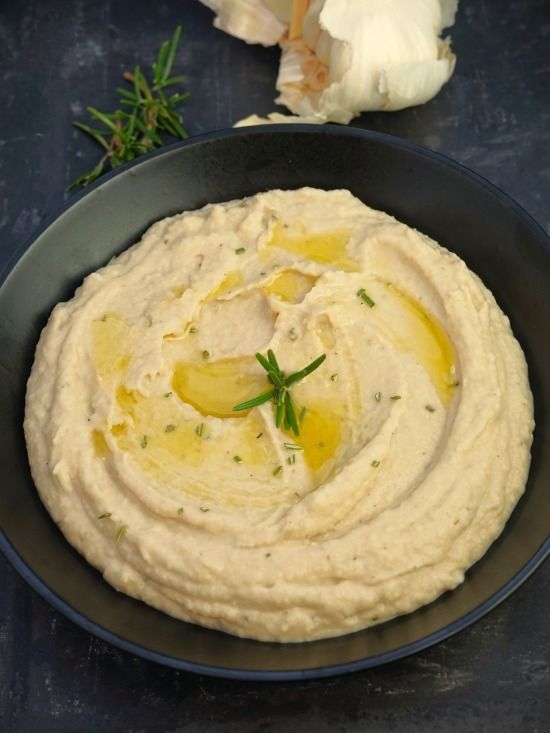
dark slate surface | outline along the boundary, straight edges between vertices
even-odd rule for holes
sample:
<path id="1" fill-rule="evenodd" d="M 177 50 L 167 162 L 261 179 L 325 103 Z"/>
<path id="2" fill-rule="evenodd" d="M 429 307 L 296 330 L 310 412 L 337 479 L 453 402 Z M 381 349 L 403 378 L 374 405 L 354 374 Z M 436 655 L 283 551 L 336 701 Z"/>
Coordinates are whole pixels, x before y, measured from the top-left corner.
<path id="1" fill-rule="evenodd" d="M 320 681 L 259 684 L 212 679 L 181 673 L 135 658 L 91 637 L 52 609 L 24 584 L 7 562 L 0 557 L 0 731 L 234 731 L 256 733 L 306 731 L 544 731 L 550 728 L 550 629 L 547 618 L 550 601 L 550 566 L 547 562 L 520 590 L 483 620 L 448 641 L 408 659 L 379 669 Z M 211 28 L 211 13 L 193 0 L 138 3 L 127 0 L 31 0 L 21 3 L 0 2 L 0 262 L 4 267 L 20 253 L 33 233 L 66 200 L 65 186 L 96 161 L 97 149 L 69 124 L 90 103 L 107 110 L 117 101 L 114 92 L 123 68 L 150 63 L 160 42 L 170 36 L 177 22 L 184 25 L 184 45 L 177 64 L 186 72 L 192 97 L 186 108 L 186 125 L 191 134 L 227 127 L 245 114 L 271 112 L 278 51 L 248 46 Z M 528 210 L 548 231 L 550 225 L 550 4 L 547 0 L 464 0 L 452 35 L 459 62 L 454 77 L 435 100 L 422 107 L 389 114 L 366 114 L 352 124 L 392 133 L 450 155 L 498 184 Z"/>

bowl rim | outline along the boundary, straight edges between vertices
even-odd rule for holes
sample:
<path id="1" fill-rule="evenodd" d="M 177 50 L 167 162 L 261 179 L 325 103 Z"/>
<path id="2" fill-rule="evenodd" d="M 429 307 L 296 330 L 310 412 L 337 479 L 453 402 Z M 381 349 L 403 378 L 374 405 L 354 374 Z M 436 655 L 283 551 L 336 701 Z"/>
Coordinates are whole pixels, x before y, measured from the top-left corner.
<path id="1" fill-rule="evenodd" d="M 108 183 L 114 178 L 131 169 L 137 168 L 155 158 L 170 154 L 178 150 L 225 138 L 240 137 L 273 133 L 291 134 L 297 132 L 363 138 L 420 154 L 450 168 L 486 189 L 502 202 L 518 213 L 533 232 L 544 240 L 544 244 L 550 253 L 550 236 L 527 210 L 502 189 L 482 175 L 447 155 L 392 134 L 329 123 L 321 125 L 301 123 L 273 123 L 220 129 L 192 136 L 184 140 L 171 143 L 143 155 L 103 174 L 97 179 L 82 189 L 69 196 L 59 207 L 55 207 L 36 231 L 22 241 L 9 255 L 4 265 L 0 267 L 0 287 L 12 275 L 31 247 L 46 231 L 55 222 L 82 199 Z"/>
<path id="2" fill-rule="evenodd" d="M 23 579 L 35 591 L 56 610 L 85 631 L 122 650 L 131 653 L 148 661 L 171 667 L 178 670 L 220 678 L 254 681 L 287 681 L 307 679 L 317 679 L 355 672 L 380 666 L 405 658 L 447 639 L 468 627 L 487 614 L 502 602 L 531 576 L 550 552 L 550 537 L 546 540 L 528 562 L 496 593 L 472 611 L 440 629 L 416 641 L 388 652 L 354 661 L 306 669 L 272 670 L 237 669 L 188 661 L 152 650 L 136 642 L 130 641 L 88 618 L 58 596 L 21 558 L 0 528 L 0 550 Z"/>
<path id="3" fill-rule="evenodd" d="M 413 642 L 384 653 L 348 662 L 304 669 L 237 669 L 189 661 L 150 649 L 136 642 L 132 642 L 93 621 L 58 596 L 25 562 L 8 539 L 0 526 L 0 550 L 26 583 L 55 609 L 87 632 L 118 648 L 150 661 L 184 671 L 222 678 L 261 681 L 275 681 L 322 678 L 371 668 L 402 659 L 449 638 L 477 621 L 502 602 L 534 573 L 550 553 L 550 535 L 540 546 L 524 566 L 496 592 L 476 608 L 440 629 Z M 160 148 L 108 172 L 79 192 L 71 196 L 21 245 L 15 247 L 0 270 L 0 289 L 15 272 L 35 243 L 51 226 L 82 199 L 127 171 L 148 163 L 151 159 L 171 154 L 175 151 L 218 140 L 259 135 L 267 137 L 274 132 L 284 134 L 299 133 L 362 138 L 387 145 L 396 149 L 411 151 L 451 168 L 488 191 L 508 207 L 512 209 L 550 252 L 550 238 L 542 227 L 524 208 L 500 188 L 481 175 L 449 157 L 426 147 L 386 133 L 329 124 L 322 125 L 300 124 L 273 124 L 224 129 L 205 133 Z"/>

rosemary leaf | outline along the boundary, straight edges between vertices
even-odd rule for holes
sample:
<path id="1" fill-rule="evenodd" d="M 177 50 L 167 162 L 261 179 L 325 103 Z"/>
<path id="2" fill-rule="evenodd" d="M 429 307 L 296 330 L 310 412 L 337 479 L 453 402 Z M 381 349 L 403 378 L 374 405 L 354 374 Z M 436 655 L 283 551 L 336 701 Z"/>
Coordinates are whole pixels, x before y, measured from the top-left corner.
<path id="1" fill-rule="evenodd" d="M 367 304 L 371 308 L 375 306 L 375 302 L 372 299 L 366 292 L 365 288 L 361 288 L 356 292 L 357 296 L 359 296 L 363 302 Z"/>
<path id="2" fill-rule="evenodd" d="M 177 74 L 179 75 L 174 75 L 170 76 L 167 78 L 162 82 L 163 86 L 178 84 L 180 84 L 186 79 L 185 75 Z"/>
<path id="3" fill-rule="evenodd" d="M 295 435 L 299 435 L 299 429 L 296 418 L 291 398 L 288 390 L 285 395 L 285 411 L 289 426 L 291 428 Z"/>
<path id="4" fill-rule="evenodd" d="M 287 377 L 285 381 L 287 386 L 289 386 L 294 383 L 301 380 L 310 374 L 320 366 L 326 358 L 326 354 L 322 354 L 313 361 L 307 366 L 303 369 L 298 372 L 294 373 Z"/>
<path id="5" fill-rule="evenodd" d="M 117 136 L 120 135 L 120 129 L 113 120 L 112 116 L 105 114 L 93 107 L 89 106 L 88 105 L 87 110 L 91 117 L 96 120 L 101 122 Z"/>
<path id="6" fill-rule="evenodd" d="M 135 103 L 138 99 L 137 95 L 133 92 L 121 87 L 117 87 L 116 90 L 119 95 L 129 101 Z M 120 102 L 123 102 L 122 98 Z M 76 124 L 78 123 L 73 123 Z"/>
<path id="7" fill-rule="evenodd" d="M 282 398 L 278 398 L 276 405 L 276 414 L 275 421 L 276 427 L 280 427 L 282 423 L 284 418 L 285 406 L 285 401 L 284 396 Z M 286 395 L 286 389 L 285 392 Z"/>
<path id="8" fill-rule="evenodd" d="M 267 352 L 268 359 L 274 370 L 278 373 L 280 373 L 280 368 L 274 353 L 270 348 Z"/>
<path id="9" fill-rule="evenodd" d="M 231 411 L 240 411 L 247 410 L 260 405 L 268 401 L 273 398 L 275 390 L 273 389 L 247 401 L 241 403 L 233 407 Z"/>
<path id="10" fill-rule="evenodd" d="M 73 122 L 74 126 L 93 137 L 105 150 L 109 150 L 109 144 L 107 140 L 102 132 L 94 129 L 89 126 L 79 122 Z"/>
<path id="11" fill-rule="evenodd" d="M 164 85 L 164 84 L 168 83 L 169 76 L 171 72 L 174 60 L 181 34 L 181 26 L 178 26 L 170 42 L 164 42 L 161 47 L 162 52 L 164 47 L 166 48 L 165 55 L 165 59 L 163 53 L 163 65 L 161 77 L 159 83 Z"/>

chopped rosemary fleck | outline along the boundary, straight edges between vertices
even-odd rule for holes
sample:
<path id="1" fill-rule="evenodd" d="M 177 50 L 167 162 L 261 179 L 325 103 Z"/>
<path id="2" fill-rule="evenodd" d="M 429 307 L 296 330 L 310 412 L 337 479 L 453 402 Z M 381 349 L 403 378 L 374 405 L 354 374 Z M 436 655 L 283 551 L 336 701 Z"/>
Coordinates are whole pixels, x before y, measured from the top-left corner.
<path id="1" fill-rule="evenodd" d="M 271 557 L 271 553 L 270 552 L 266 552 L 268 553 L 265 553 L 265 557 L 267 558 Z"/>
<path id="2" fill-rule="evenodd" d="M 204 423 L 199 423 L 195 428 L 195 433 L 198 435 L 196 436 L 202 437 L 204 430 Z"/>
<path id="3" fill-rule="evenodd" d="M 243 254 L 246 250 L 246 248 L 244 247 L 240 247 L 236 249 L 235 250 L 235 254 L 239 255 Z"/>
<path id="4" fill-rule="evenodd" d="M 272 474 L 274 476 L 278 475 L 282 471 L 282 467 L 283 466 L 279 465 L 273 469 Z"/>
<path id="5" fill-rule="evenodd" d="M 147 435 L 143 435 L 140 443 L 141 447 L 141 448 L 145 449 L 148 445 L 149 441 L 149 437 Z"/>
<path id="6" fill-rule="evenodd" d="M 175 431 L 176 427 L 174 424 L 167 424 L 165 427 L 165 432 L 167 433 Z"/>
<path id="7" fill-rule="evenodd" d="M 168 392 L 164 393 L 164 398 L 169 398 L 172 394 L 171 390 L 170 392 Z"/>
<path id="8" fill-rule="evenodd" d="M 338 379 L 338 375 L 337 373 L 333 373 L 330 377 L 330 380 L 334 382 Z"/>
<path id="9" fill-rule="evenodd" d="M 111 517 L 113 513 L 109 512 L 105 512 L 101 514 L 96 517 L 100 520 Z"/>
<path id="10" fill-rule="evenodd" d="M 378 460 L 373 460 L 370 465 L 376 468 L 380 466 L 380 461 Z"/>
<path id="11" fill-rule="evenodd" d="M 366 292 L 365 288 L 361 288 L 356 292 L 357 296 L 361 298 L 361 300 L 365 303 L 370 307 L 374 307 L 375 303 L 372 299 Z"/>
<path id="12" fill-rule="evenodd" d="M 380 402 L 382 398 L 382 394 L 379 390 L 378 392 L 376 392 L 374 397 L 377 402 Z"/>
<path id="13" fill-rule="evenodd" d="M 183 507 L 179 507 L 177 511 L 178 515 L 182 515 L 184 513 L 184 509 Z"/>
<path id="14" fill-rule="evenodd" d="M 296 456 L 297 455 L 293 454 L 287 458 L 287 463 L 290 465 L 294 464 L 296 461 Z"/>
<path id="15" fill-rule="evenodd" d="M 320 366 L 326 358 L 326 354 L 322 354 L 302 369 L 287 376 L 281 371 L 274 353 L 271 349 L 267 350 L 267 358 L 260 353 L 256 353 L 256 358 L 260 364 L 266 371 L 273 388 L 253 398 L 233 407 L 233 411 L 247 410 L 272 400 L 275 405 L 275 424 L 277 428 L 282 427 L 287 430 L 292 429 L 295 435 L 299 435 L 299 428 L 289 387 L 296 382 L 301 380 L 310 374 Z"/>
<path id="16" fill-rule="evenodd" d="M 429 404 L 427 404 L 426 406 L 425 404 L 425 408 L 428 412 L 432 413 L 435 412 L 435 407 Z"/>
<path id="17" fill-rule="evenodd" d="M 401 399 L 401 396 L 399 395 L 394 395 L 390 397 L 391 400 L 396 401 Z"/>
<path id="18" fill-rule="evenodd" d="M 233 461 L 237 463 L 241 463 L 243 459 L 238 455 L 234 455 L 233 457 Z"/>
<path id="19" fill-rule="evenodd" d="M 263 433 L 264 432 L 260 432 L 257 436 L 256 434 L 256 439 L 258 439 L 262 437 Z"/>
<path id="20" fill-rule="evenodd" d="M 295 341 L 298 339 L 298 335 L 294 327 L 293 327 L 289 329 L 288 333 L 288 337 L 290 341 Z"/>
<path id="21" fill-rule="evenodd" d="M 122 524 L 118 529 L 116 533 L 116 541 L 117 543 L 121 541 L 125 534 L 128 528 L 127 524 Z"/>
<path id="22" fill-rule="evenodd" d="M 197 332 L 197 327 L 193 326 L 192 325 L 189 329 L 189 333 L 192 334 L 196 334 Z"/>
<path id="23" fill-rule="evenodd" d="M 202 353 L 202 357 L 203 359 L 207 359 L 211 356 L 210 355 L 209 351 L 205 350 L 203 350 Z"/>
<path id="24" fill-rule="evenodd" d="M 201 506 L 199 508 L 201 512 L 205 513 L 210 511 L 209 507 Z"/>
<path id="25" fill-rule="evenodd" d="M 302 451 L 303 447 L 301 445 L 294 443 L 286 442 L 283 444 L 286 449 L 296 451 Z"/>

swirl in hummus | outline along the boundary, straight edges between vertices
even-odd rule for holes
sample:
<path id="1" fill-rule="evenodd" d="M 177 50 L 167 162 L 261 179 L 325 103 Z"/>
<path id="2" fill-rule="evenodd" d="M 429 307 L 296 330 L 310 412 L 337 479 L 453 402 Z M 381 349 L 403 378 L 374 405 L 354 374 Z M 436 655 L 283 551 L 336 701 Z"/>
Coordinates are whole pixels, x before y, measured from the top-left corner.
<path id="1" fill-rule="evenodd" d="M 173 216 L 154 224 L 137 244 L 86 279 L 71 301 L 57 305 L 41 337 L 27 391 L 25 430 L 32 473 L 43 502 L 69 541 L 118 589 L 176 617 L 246 637 L 279 641 L 311 640 L 350 632 L 414 610 L 455 586 L 500 532 L 525 486 L 533 425 L 532 404 L 523 354 L 493 296 L 457 256 L 387 214 L 370 209 L 346 191 L 305 190 L 274 191 Z M 323 366 L 291 388 L 301 434 L 275 428 L 272 402 L 237 414 L 232 407 L 270 388 L 266 374 L 253 356 L 272 348 L 287 375 L 325 352 Z"/>

